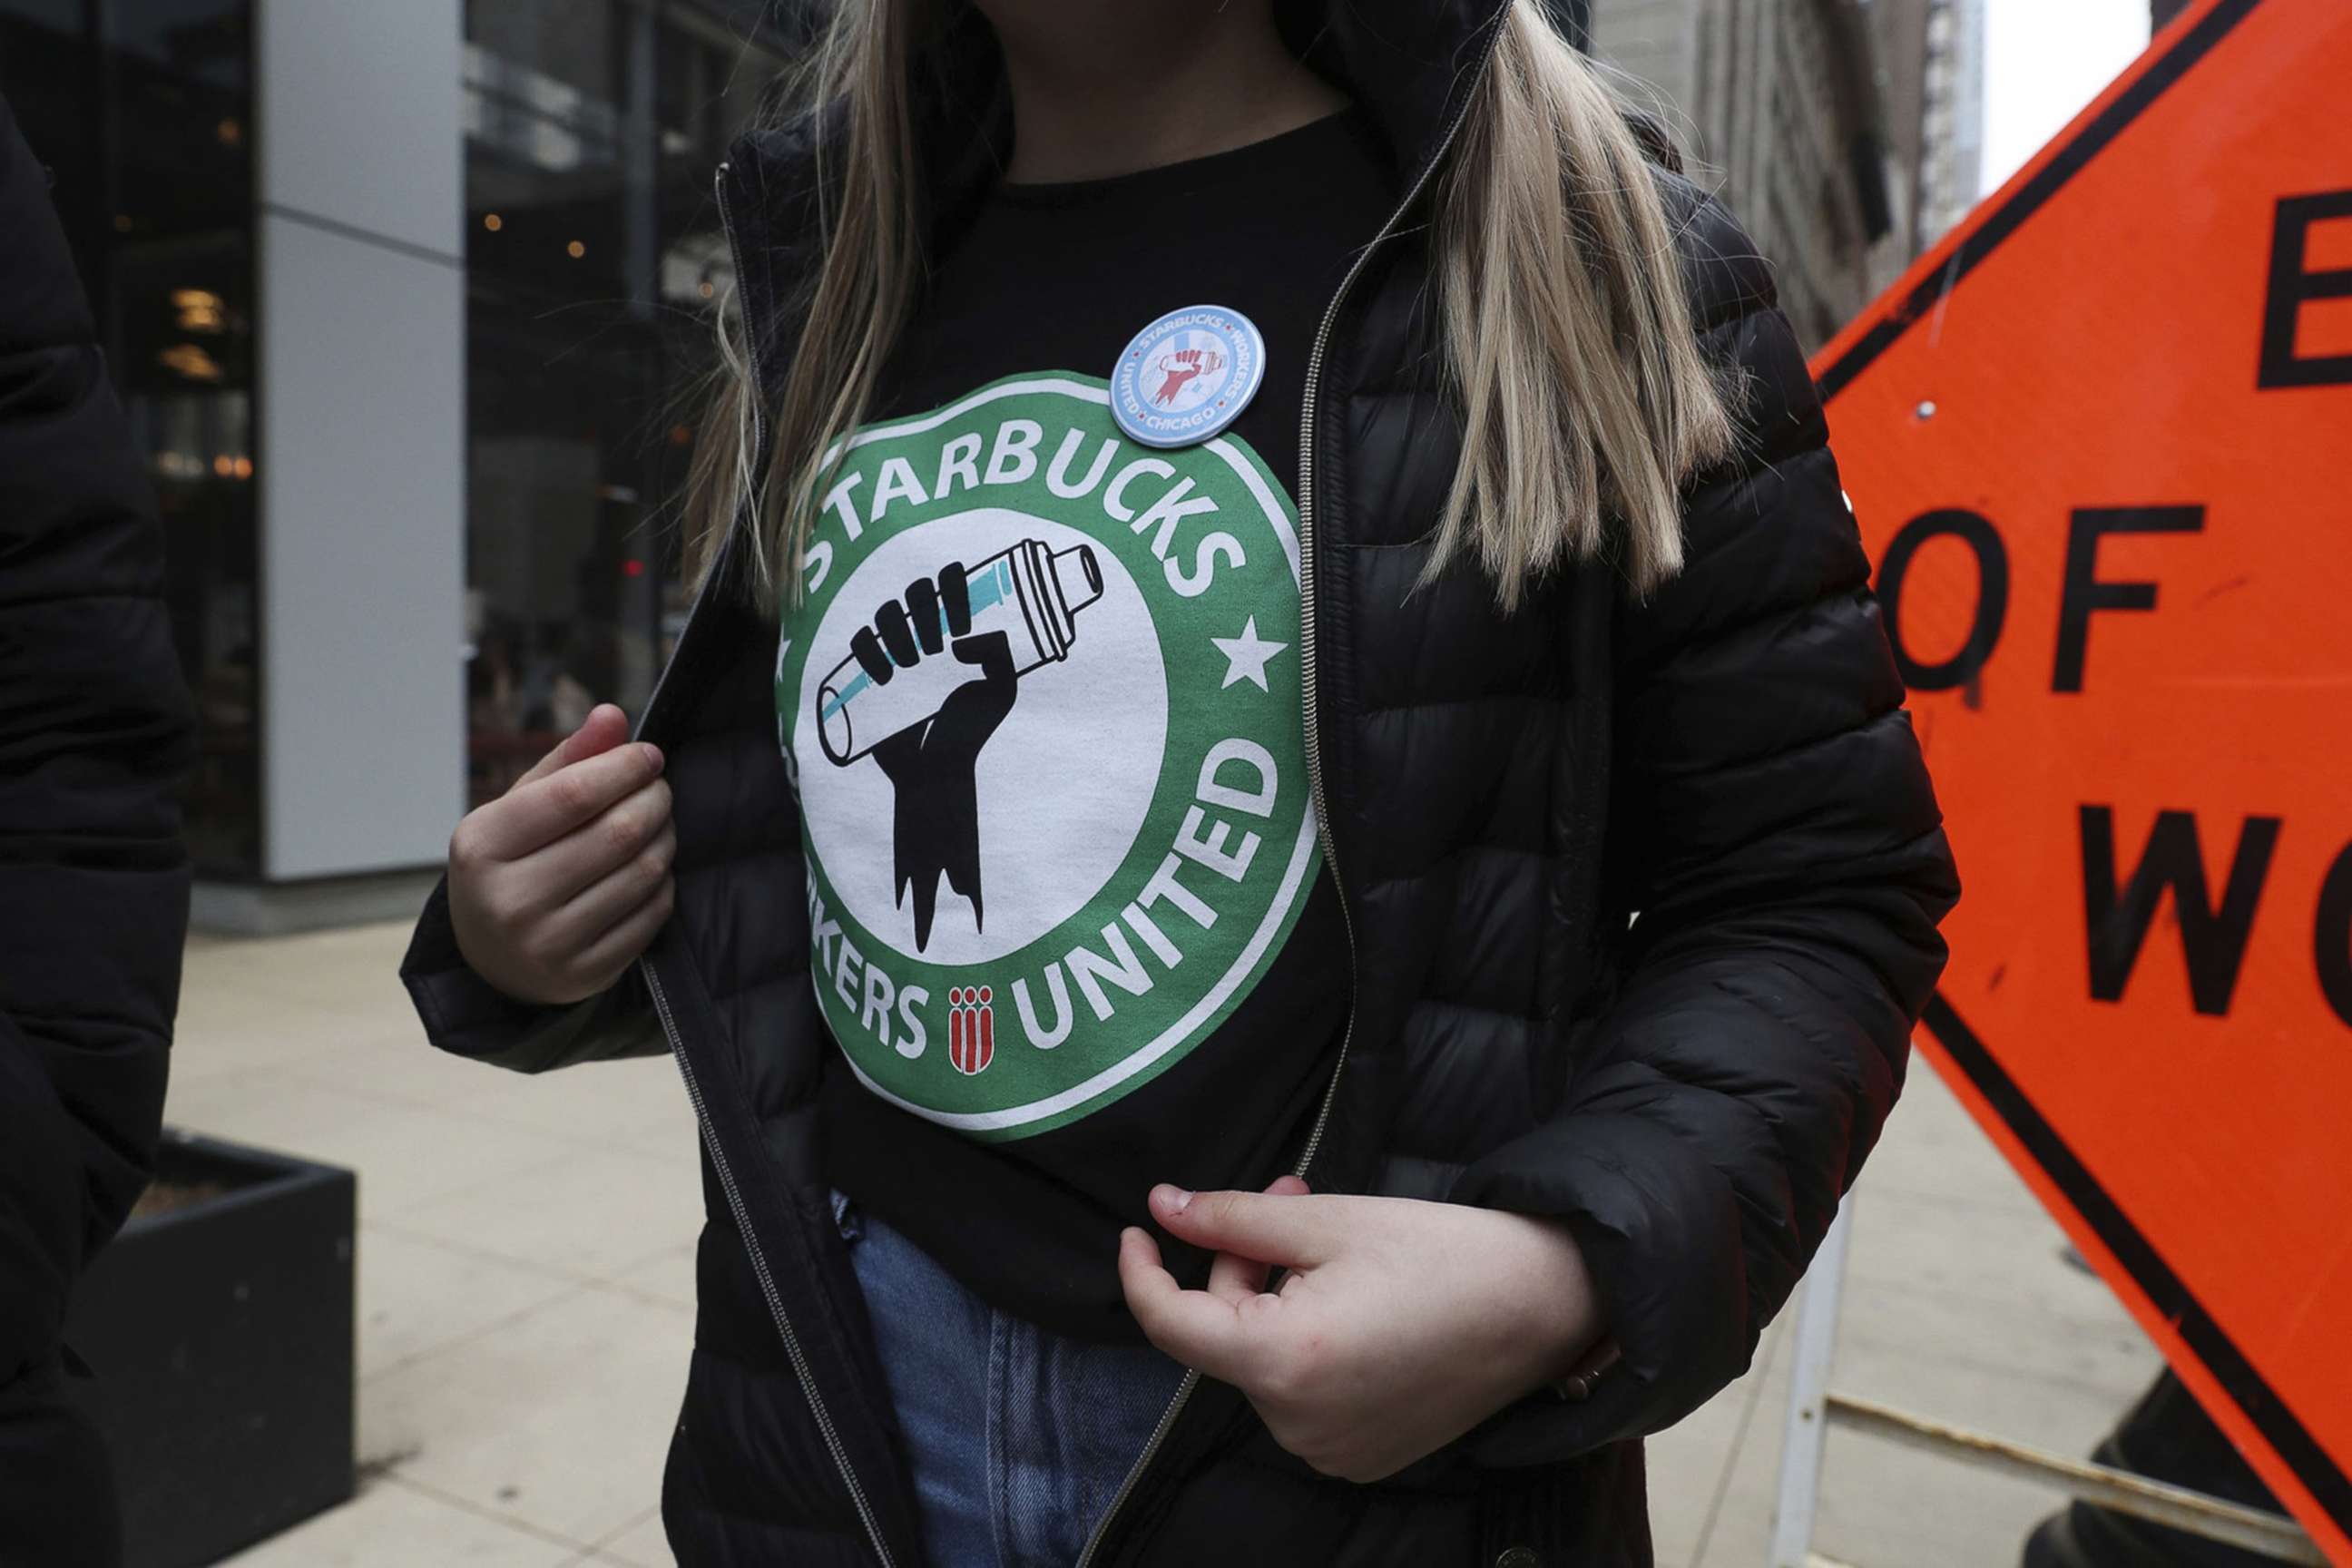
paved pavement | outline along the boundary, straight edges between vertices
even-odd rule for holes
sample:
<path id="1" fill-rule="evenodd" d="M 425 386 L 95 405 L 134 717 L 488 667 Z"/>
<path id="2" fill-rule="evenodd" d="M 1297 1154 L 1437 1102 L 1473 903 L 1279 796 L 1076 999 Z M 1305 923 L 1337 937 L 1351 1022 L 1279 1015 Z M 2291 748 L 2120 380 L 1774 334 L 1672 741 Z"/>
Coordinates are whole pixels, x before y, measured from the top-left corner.
<path id="1" fill-rule="evenodd" d="M 691 1343 L 692 1251 L 701 1205 L 691 1113 L 667 1060 L 604 1064 L 532 1079 L 445 1058 L 425 1046 L 394 975 L 405 929 L 378 926 L 261 942 L 194 941 L 166 1117 L 175 1126 L 341 1163 L 360 1172 L 359 1437 L 363 1479 L 356 1500 L 233 1560 L 241 1568 L 368 1568 L 464 1563 L 488 1568 L 667 1567 L 656 1509 L 660 1469 Z M 1921 1068 L 1861 1186 L 1834 1387 L 2073 1453 L 2084 1452 L 2155 1373 L 2156 1355 L 2101 1284 L 2063 1262 L 2061 1237 L 1939 1083 Z M 2011 1563 L 2026 1528 L 2054 1504 L 2051 1495 L 1846 1434 L 1832 1437 L 1816 1548 L 1863 1568 L 1983 1568 Z M 1750 1374 L 1651 1447 L 1655 1537 L 1661 1568 L 1759 1568 L 1766 1562 L 1789 1370 L 1790 1314 L 1769 1332 Z"/>

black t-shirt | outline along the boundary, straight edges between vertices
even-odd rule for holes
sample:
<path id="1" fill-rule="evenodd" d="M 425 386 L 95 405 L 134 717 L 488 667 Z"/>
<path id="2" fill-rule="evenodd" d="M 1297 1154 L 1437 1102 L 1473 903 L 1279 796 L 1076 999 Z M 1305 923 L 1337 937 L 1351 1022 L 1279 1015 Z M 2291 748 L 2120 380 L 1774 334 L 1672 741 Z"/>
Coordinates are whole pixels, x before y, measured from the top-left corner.
<path id="1" fill-rule="evenodd" d="M 1366 123 L 1351 111 L 1234 152 L 1104 181 L 998 188 L 943 255 L 889 370 L 882 416 L 852 437 L 812 533 L 802 599 L 782 614 L 775 679 L 780 732 L 802 801 L 817 999 L 835 1040 L 819 1104 L 834 1183 L 1000 1309 L 1085 1339 L 1137 1338 L 1115 1275 L 1118 1228 L 1147 1220 L 1150 1185 L 1262 1186 L 1294 1160 L 1318 1106 L 1349 1006 L 1348 939 L 1317 836 L 1305 756 L 1296 494 L 1301 390 L 1318 322 L 1348 265 L 1393 205 L 1391 165 Z M 1230 428 L 1201 444 L 1162 450 L 1124 437 L 1110 411 L 1108 381 L 1136 332 L 1168 311 L 1202 304 L 1241 312 L 1264 334 L 1265 382 Z M 1218 380 L 1223 362 L 1174 351 L 1139 384 L 1171 404 Z M 1171 1248 L 1181 1272 L 1202 1259 Z"/>

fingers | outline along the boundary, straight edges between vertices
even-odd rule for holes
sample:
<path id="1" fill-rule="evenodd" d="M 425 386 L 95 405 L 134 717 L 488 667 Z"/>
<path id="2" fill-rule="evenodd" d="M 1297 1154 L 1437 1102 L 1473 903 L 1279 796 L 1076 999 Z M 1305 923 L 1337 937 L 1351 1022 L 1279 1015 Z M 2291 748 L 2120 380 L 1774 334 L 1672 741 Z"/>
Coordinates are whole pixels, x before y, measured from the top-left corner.
<path id="1" fill-rule="evenodd" d="M 535 781 L 519 784 L 491 806 L 476 813 L 478 840 L 461 850 L 492 861 L 511 861 L 540 848 L 589 823 L 658 778 L 664 763 L 659 750 L 647 742 L 619 746 L 570 764 Z"/>
<path id="2" fill-rule="evenodd" d="M 877 685 L 886 685 L 895 674 L 895 668 L 872 628 L 861 627 L 852 635 L 850 646 L 852 654 L 865 674 Z"/>
<path id="3" fill-rule="evenodd" d="M 532 783 L 578 761 L 610 751 L 628 739 L 629 726 L 626 716 L 618 706 L 607 703 L 593 708 L 578 729 L 562 740 L 517 781 L 517 785 Z"/>
<path id="4" fill-rule="evenodd" d="M 561 951 L 583 951 L 652 897 L 670 875 L 676 854 L 676 833 L 665 811 L 657 830 L 645 847 L 575 892 L 546 921 L 546 935 L 551 948 Z"/>
<path id="5" fill-rule="evenodd" d="M 948 635 L 960 637 L 969 634 L 971 623 L 968 575 L 963 563 L 954 563 L 943 569 L 939 577 L 940 598 L 946 613 Z"/>
<path id="6" fill-rule="evenodd" d="M 906 607 L 896 600 L 886 603 L 877 611 L 873 627 L 892 661 L 899 667 L 911 667 L 919 657 Z"/>
<path id="7" fill-rule="evenodd" d="M 959 663 L 978 667 L 984 676 L 995 679 L 1010 678 L 1015 673 L 1009 638 L 1003 631 L 993 631 L 962 638 L 950 645 L 953 657 Z"/>
<path id="8" fill-rule="evenodd" d="M 871 624 L 851 635 L 851 652 L 862 669 L 876 685 L 887 684 L 898 670 L 914 666 L 923 656 L 940 654 L 949 637 L 961 637 L 970 632 L 971 619 L 967 581 L 963 567 L 958 563 L 943 569 L 936 580 L 919 579 L 909 584 L 901 600 L 887 601 L 877 609 Z"/>
<path id="9" fill-rule="evenodd" d="M 1156 1244 L 1144 1230 L 1131 1226 L 1121 1232 L 1118 1264 L 1123 1290 L 1132 1314 L 1151 1343 L 1181 1363 L 1236 1386 L 1244 1386 L 1256 1361 L 1253 1342 L 1234 1304 L 1201 1290 L 1184 1290 L 1165 1268 Z"/>
<path id="10" fill-rule="evenodd" d="M 527 858 L 530 886 L 536 890 L 538 907 L 552 911 L 646 857 L 671 826 L 673 796 L 667 782 L 657 778 L 613 805 L 592 820 Z"/>
<path id="11" fill-rule="evenodd" d="M 674 910 L 675 881 L 665 878 L 653 895 L 584 950 L 576 962 L 580 973 L 589 977 L 595 990 L 608 985 L 649 946 Z"/>
<path id="12" fill-rule="evenodd" d="M 910 584 L 906 592 L 907 616 L 923 655 L 935 655 L 940 652 L 943 645 L 940 605 L 937 587 L 931 579 L 923 578 Z"/>
<path id="13" fill-rule="evenodd" d="M 1155 1219 L 1180 1239 L 1212 1251 L 1235 1252 L 1257 1261 L 1293 1267 L 1311 1267 L 1328 1259 L 1337 1244 L 1335 1205 L 1345 1200 L 1239 1192 L 1189 1193 L 1165 1184 L 1153 1188 L 1149 1203 Z"/>
<path id="14" fill-rule="evenodd" d="M 1218 1252 L 1213 1258 L 1205 1289 L 1213 1296 L 1237 1306 L 1243 1300 L 1265 1291 L 1270 1266 L 1234 1252 Z M 1268 1194 L 1288 1196 L 1302 1194 L 1310 1190 L 1302 1178 L 1287 1173 L 1278 1178 L 1265 1189 Z"/>
<path id="15" fill-rule="evenodd" d="M 1233 1306 L 1263 1292 L 1271 1266 L 1246 1258 L 1238 1254 L 1221 1252 L 1215 1256 L 1204 1288 L 1208 1294 Z"/>

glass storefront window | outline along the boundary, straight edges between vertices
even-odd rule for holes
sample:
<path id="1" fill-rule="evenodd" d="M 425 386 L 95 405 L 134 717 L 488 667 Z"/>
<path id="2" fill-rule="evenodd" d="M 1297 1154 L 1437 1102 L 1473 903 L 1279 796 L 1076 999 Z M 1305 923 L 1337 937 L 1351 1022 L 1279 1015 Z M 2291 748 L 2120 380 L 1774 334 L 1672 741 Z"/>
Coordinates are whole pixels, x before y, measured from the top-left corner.
<path id="1" fill-rule="evenodd" d="M 143 0 L 134 6 L 92 0 L 0 0 L 0 86 L 35 155 L 52 168 L 54 197 L 91 300 L 111 375 L 155 484 L 164 529 L 170 606 L 182 658 L 200 714 L 199 757 L 187 798 L 187 837 L 200 873 L 235 878 L 259 874 L 260 835 L 256 504 L 253 326 L 251 0 Z"/>
<path id="2" fill-rule="evenodd" d="M 709 314 L 730 280 L 709 179 L 727 142 L 750 119 L 780 63 L 726 7 L 646 0 L 477 0 L 467 7 L 465 63 L 468 396 L 467 694 L 470 792 L 476 802 L 496 796 L 600 700 L 642 706 L 685 605 L 668 505 L 681 489 L 692 415 L 677 400 L 709 353 Z"/>
<path id="3" fill-rule="evenodd" d="M 642 705 L 686 608 L 669 506 L 681 490 L 695 412 L 680 397 L 710 362 L 710 314 L 731 281 L 709 180 L 726 144 L 752 117 L 782 59 L 754 0 L 467 0 L 463 62 L 467 307 L 467 770 L 472 798 L 494 796 L 597 700 Z M 0 90 L 55 181 L 54 194 L 96 311 L 109 363 L 161 498 L 174 630 L 202 719 L 200 759 L 188 797 L 188 836 L 202 875 L 236 879 L 261 872 L 257 465 L 255 319 L 252 0 L 0 0 Z"/>

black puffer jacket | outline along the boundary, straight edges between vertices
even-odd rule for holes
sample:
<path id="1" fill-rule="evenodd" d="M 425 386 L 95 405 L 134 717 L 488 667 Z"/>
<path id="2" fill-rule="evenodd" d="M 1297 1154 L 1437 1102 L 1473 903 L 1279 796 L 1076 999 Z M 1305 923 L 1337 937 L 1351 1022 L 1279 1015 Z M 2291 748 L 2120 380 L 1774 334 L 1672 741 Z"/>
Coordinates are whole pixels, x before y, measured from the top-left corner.
<path id="1" fill-rule="evenodd" d="M 1608 1564 L 1648 1562 L 1639 1437 L 1678 1419 L 1735 1376 L 1801 1271 L 1896 1095 L 1911 1023 L 1944 959 L 1936 927 L 1957 885 L 1803 361 L 1750 244 L 1718 207 L 1666 173 L 1707 347 L 1748 376 L 1744 456 L 1691 488 L 1686 571 L 1643 605 L 1603 568 L 1561 572 L 1510 616 L 1470 570 L 1412 591 L 1459 447 L 1423 336 L 1428 260 L 1412 202 L 1336 303 L 1301 453 L 1311 738 L 1320 750 L 1328 847 L 1355 931 L 1355 1026 L 1309 1178 L 1318 1190 L 1414 1194 L 1564 1217 L 1587 1252 L 1626 1362 L 1584 1405 L 1531 1399 L 1388 1483 L 1360 1487 L 1318 1476 L 1277 1448 L 1233 1390 L 1198 1383 L 1098 1532 L 1088 1563 Z M 506 1003 L 466 971 L 437 900 L 421 926 L 405 973 L 438 1044 L 528 1070 L 638 1047 L 649 1016 L 677 1057 L 704 1126 L 709 1221 L 701 1244 L 698 1340 L 664 1496 L 672 1546 L 688 1565 L 922 1561 L 860 1298 L 831 1223 L 810 1098 L 826 1044 L 811 989 L 800 838 L 770 708 L 772 629 L 745 604 L 732 552 L 714 573 L 642 724 L 668 755 L 679 838 L 677 914 L 628 985 L 562 1014 Z M 1335 5 L 1309 57 L 1372 111 L 1421 195 L 1492 43 L 1496 1 Z M 813 250 L 803 148 L 782 134 L 740 145 L 720 178 L 766 388 L 795 333 L 788 301 Z M 924 113 L 939 223 L 951 223 L 1003 131 L 992 53 L 966 37 L 944 64 Z"/>
<path id="2" fill-rule="evenodd" d="M 142 464 L 106 376 L 94 326 L 37 163 L 0 101 L 0 1563 L 100 1564 L 116 1556 L 111 1485 L 97 1436 L 62 1399 L 60 1342 L 69 1291 L 92 1256 L 115 1234 L 149 1178 L 157 1142 L 189 893 L 175 796 L 189 754 L 191 719 L 162 598 L 163 541 Z"/>

